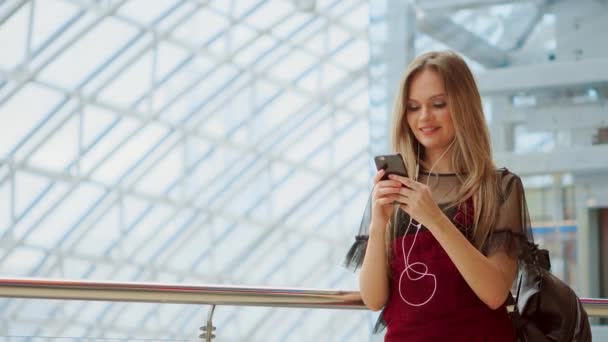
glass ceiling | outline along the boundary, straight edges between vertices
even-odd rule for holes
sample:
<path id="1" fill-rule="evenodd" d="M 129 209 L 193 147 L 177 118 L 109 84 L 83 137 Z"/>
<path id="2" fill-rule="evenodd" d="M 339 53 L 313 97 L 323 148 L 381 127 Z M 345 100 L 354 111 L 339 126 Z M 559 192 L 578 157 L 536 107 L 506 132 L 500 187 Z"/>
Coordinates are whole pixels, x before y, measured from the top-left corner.
<path id="1" fill-rule="evenodd" d="M 357 226 L 369 185 L 369 26 L 371 0 L 264 1 L 142 0 L 0 0 L 0 179 L 0 271 L 3 276 L 21 276 L 331 288 L 356 288 L 356 279 L 340 266 Z M 16 300 L 0 300 L 0 332 L 6 336 L 39 336 L 136 339 L 195 340 L 208 308 L 199 306 Z M 349 341 L 368 335 L 372 317 L 368 314 L 344 311 L 219 307 L 214 316 L 219 340 L 283 341 L 289 337 L 301 340 Z M 455 11 L 451 18 L 491 44 L 502 45 L 511 13 L 526 4 Z M 416 42 L 418 52 L 446 45 L 421 32 Z"/>

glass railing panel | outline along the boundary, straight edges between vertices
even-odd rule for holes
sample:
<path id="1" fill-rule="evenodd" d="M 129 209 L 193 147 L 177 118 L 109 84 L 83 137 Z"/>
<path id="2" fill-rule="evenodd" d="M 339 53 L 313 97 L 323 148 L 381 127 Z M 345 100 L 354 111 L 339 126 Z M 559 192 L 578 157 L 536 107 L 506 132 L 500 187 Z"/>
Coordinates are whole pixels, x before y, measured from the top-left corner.
<path id="1" fill-rule="evenodd" d="M 83 301 L 30 299 L 10 299 L 3 302 L 6 306 L 0 315 L 0 319 L 3 323 L 0 329 L 0 341 L 30 342 L 113 341 L 119 342 L 134 341 L 203 341 L 201 327 L 205 325 L 210 305 Z M 286 340 L 303 341 L 368 341 L 374 314 L 361 310 L 288 308 L 231 306 L 216 306 L 213 318 L 215 341 L 282 341 Z"/>

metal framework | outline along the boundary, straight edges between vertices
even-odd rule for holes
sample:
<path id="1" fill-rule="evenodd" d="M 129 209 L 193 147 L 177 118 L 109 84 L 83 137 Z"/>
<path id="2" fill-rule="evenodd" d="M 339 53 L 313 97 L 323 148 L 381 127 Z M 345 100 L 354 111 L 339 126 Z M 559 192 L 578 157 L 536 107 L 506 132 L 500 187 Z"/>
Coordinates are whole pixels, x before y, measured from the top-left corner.
<path id="1" fill-rule="evenodd" d="M 482 93 L 489 104 L 497 161 L 524 175 L 568 174 L 577 180 L 577 199 L 594 198 L 596 206 L 608 205 L 603 187 L 587 185 L 603 183 L 608 163 L 604 146 L 592 146 L 597 129 L 606 126 L 607 44 L 594 44 L 584 36 L 598 30 L 608 31 L 608 11 L 604 2 L 584 0 L 579 7 L 557 0 L 506 1 L 435 0 L 431 1 L 349 0 L 225 0 L 10 0 L 0 1 L 0 40 L 4 44 L 0 64 L 0 271 L 3 275 L 141 281 L 194 282 L 343 288 L 354 287 L 353 277 L 339 267 L 354 233 L 368 193 L 371 155 L 387 150 L 389 119 L 397 82 L 409 60 L 418 52 L 449 47 L 463 54 L 475 69 Z M 192 306 L 178 310 L 159 303 L 135 307 L 122 303 L 54 302 L 34 304 L 24 299 L 1 299 L 0 335 L 140 338 L 161 335 L 176 339 L 190 339 L 208 308 Z M 368 340 L 370 315 L 353 312 L 280 311 L 264 308 L 227 308 L 214 313 L 218 327 L 235 326 L 231 339 L 281 341 L 290 336 L 303 340 L 324 339 L 335 341 Z M 587 279 L 593 272 L 592 255 L 583 254 L 577 286 L 585 296 L 597 296 Z M 580 119 L 573 119 L 569 111 L 578 111 Z M 595 174 L 586 183 L 580 175 Z M 587 229 L 579 236 L 592 240 Z M 584 240 L 577 247 L 586 251 Z"/>
<path id="2" fill-rule="evenodd" d="M 2 29 L 23 33 L 23 38 L 13 39 L 25 49 L 22 60 L 0 64 L 0 105 L 11 118 L 3 126 L 32 117 L 0 155 L 0 182 L 8 220 L 3 226 L 0 266 L 4 273 L 35 276 L 54 274 L 69 277 L 135 280 L 168 278 L 179 281 L 271 282 L 286 261 L 301 270 L 279 280 L 296 285 L 313 279 L 317 285 L 329 281 L 316 270 L 327 258 L 318 259 L 312 268 L 296 256 L 319 249 L 339 264 L 340 255 L 330 252 L 335 244 L 345 245 L 342 237 L 353 219 L 345 218 L 341 208 L 364 198 L 368 180 L 355 173 L 366 168 L 367 154 L 363 139 L 358 145 L 346 142 L 355 134 L 365 134 L 367 77 L 366 27 L 367 7 L 365 1 L 326 2 L 311 12 L 300 11 L 287 1 L 256 1 L 244 5 L 231 0 L 229 6 L 209 1 L 166 1 L 155 7 L 144 1 L 58 1 L 54 3 L 31 1 L 5 1 L 0 7 Z M 89 303 L 50 304 L 47 323 L 23 332 L 32 336 L 61 336 L 79 326 L 83 337 L 110 336 L 116 332 L 149 337 L 161 329 L 149 320 L 169 310 L 156 304 L 141 312 L 135 329 L 125 330 L 119 322 L 134 312 L 124 305 L 108 304 L 88 323 L 78 318 L 92 309 Z M 101 39 L 113 41 L 103 58 L 76 55 L 91 47 L 100 27 L 124 31 L 123 35 Z M 175 327 L 196 323 L 203 308 L 171 314 L 167 329 L 176 340 L 191 337 Z M 50 106 L 45 112 L 27 113 L 20 96 L 35 88 Z M 198 18 L 215 18 L 228 24 L 201 41 L 195 38 L 206 23 L 196 23 Z M 58 151 L 47 148 L 55 139 L 72 139 L 76 152 L 52 162 Z M 27 311 L 28 301 L 2 301 L 3 321 Z M 264 239 L 285 240 L 282 254 L 258 255 Z M 267 263 L 264 272 L 225 270 L 234 260 L 238 266 L 250 257 L 255 258 L 248 268 Z M 223 325 L 260 325 L 250 318 L 226 318 Z M 56 10 L 63 22 L 54 26 L 38 14 Z M 330 225 L 345 227 L 331 235 L 317 233 Z M 79 60 L 91 69 L 71 70 Z M 313 220 L 305 218 L 315 210 L 324 214 Z M 120 85 L 126 77 L 135 86 L 131 89 Z M 15 262 L 15 257 L 26 257 L 30 264 Z M 33 322 L 26 316 L 12 322 Z M 121 88 L 126 101 L 115 96 Z M 224 43 L 223 51 L 213 47 Z M 13 30 L 21 22 L 21 31 Z M 59 79 L 52 73 L 64 73 Z"/>

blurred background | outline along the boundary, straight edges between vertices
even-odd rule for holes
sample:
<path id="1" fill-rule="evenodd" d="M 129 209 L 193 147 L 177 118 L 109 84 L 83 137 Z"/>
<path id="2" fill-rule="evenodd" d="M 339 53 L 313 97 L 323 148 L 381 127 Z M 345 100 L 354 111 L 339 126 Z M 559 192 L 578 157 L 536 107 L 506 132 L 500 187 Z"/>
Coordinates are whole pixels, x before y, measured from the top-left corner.
<path id="1" fill-rule="evenodd" d="M 342 267 L 343 258 L 355 236 L 371 184 L 373 156 L 387 151 L 390 113 L 398 82 L 411 58 L 425 51 L 450 48 L 463 56 L 475 72 L 490 124 L 497 167 L 504 166 L 523 177 L 536 241 L 552 252 L 553 272 L 583 296 L 608 298 L 608 0 L 422 0 L 1 0 L 0 7 L 0 276 L 357 289 L 357 277 Z M 0 299 L 0 341 L 158 340 L 163 341 L 194 340 L 209 308 L 191 305 Z M 369 337 L 376 314 L 361 311 L 219 307 L 214 316 L 219 341 L 380 341 L 382 336 Z"/>

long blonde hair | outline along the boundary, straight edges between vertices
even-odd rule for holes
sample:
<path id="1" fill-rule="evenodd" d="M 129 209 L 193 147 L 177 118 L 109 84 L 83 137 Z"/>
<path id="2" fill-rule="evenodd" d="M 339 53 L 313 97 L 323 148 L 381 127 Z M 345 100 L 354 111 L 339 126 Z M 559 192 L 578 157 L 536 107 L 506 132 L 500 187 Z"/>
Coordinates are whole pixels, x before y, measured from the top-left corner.
<path id="1" fill-rule="evenodd" d="M 486 242 L 496 221 L 496 213 L 499 205 L 497 172 L 493 161 L 490 135 L 483 111 L 481 98 L 473 76 L 465 61 L 455 53 L 450 51 L 425 53 L 415 58 L 409 65 L 401 81 L 399 91 L 396 96 L 392 120 L 391 145 L 393 150 L 403 155 L 408 174 L 412 178 L 416 171 L 417 157 L 417 149 L 420 148 L 420 158 L 424 160 L 424 147 L 417 141 L 406 119 L 407 103 L 411 81 L 413 76 L 427 69 L 437 72 L 442 78 L 447 96 L 447 101 L 455 131 L 456 141 L 452 147 L 451 163 L 463 186 L 455 198 L 459 199 L 450 205 L 459 205 L 472 196 L 474 213 L 472 240 L 475 247 L 480 250 Z M 398 232 L 392 218 L 388 223 L 387 246 L 387 253 L 390 261 L 391 245 Z"/>

